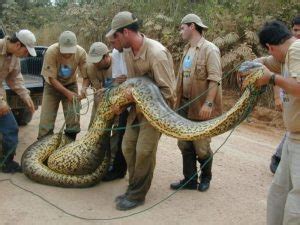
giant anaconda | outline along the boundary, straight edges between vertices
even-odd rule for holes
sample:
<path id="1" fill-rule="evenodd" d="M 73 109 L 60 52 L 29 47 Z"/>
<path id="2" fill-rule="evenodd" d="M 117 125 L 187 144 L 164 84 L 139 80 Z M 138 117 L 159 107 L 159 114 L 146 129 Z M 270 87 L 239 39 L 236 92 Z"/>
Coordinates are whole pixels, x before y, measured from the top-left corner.
<path id="1" fill-rule="evenodd" d="M 110 151 L 102 144 L 105 137 L 107 138 L 107 128 L 111 127 L 111 122 L 114 116 L 113 109 L 114 106 L 124 106 L 131 103 L 135 103 L 150 123 L 160 131 L 169 136 L 180 139 L 189 140 L 193 140 L 205 137 L 212 137 L 223 133 L 234 127 L 244 119 L 249 113 L 258 99 L 260 88 L 255 87 L 254 82 L 263 75 L 260 65 L 255 65 L 256 68 L 247 77 L 244 82 L 246 87 L 242 95 L 235 105 L 227 112 L 216 118 L 202 122 L 194 122 L 180 116 L 168 107 L 156 85 L 155 86 L 151 80 L 144 77 L 129 79 L 120 86 L 110 89 L 100 103 L 98 107 L 95 119 L 91 127 L 83 137 L 76 141 L 65 145 L 61 143 L 62 137 L 59 133 L 47 137 L 34 143 L 25 150 L 21 160 L 23 171 L 30 179 L 43 184 L 65 187 L 86 187 L 91 186 L 99 182 L 106 171 L 109 160 Z M 128 90 L 133 94 L 134 102 L 128 97 Z M 253 63 L 243 65 L 246 68 L 253 67 Z"/>

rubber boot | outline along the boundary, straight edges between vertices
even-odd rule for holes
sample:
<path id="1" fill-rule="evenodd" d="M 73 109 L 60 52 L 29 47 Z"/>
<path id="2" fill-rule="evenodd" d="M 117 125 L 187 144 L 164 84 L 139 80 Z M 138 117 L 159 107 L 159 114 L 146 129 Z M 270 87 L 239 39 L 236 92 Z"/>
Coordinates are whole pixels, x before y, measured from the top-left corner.
<path id="1" fill-rule="evenodd" d="M 198 187 L 198 190 L 202 192 L 203 192 L 209 189 L 211 178 L 212 180 L 212 170 L 213 156 L 212 158 L 210 153 L 209 156 L 201 160 L 198 159 L 199 162 L 201 167 L 200 183 Z"/>
<path id="2" fill-rule="evenodd" d="M 192 190 L 197 189 L 197 181 L 198 179 L 196 162 L 196 154 L 193 148 L 182 152 L 183 164 L 183 171 L 184 179 L 177 182 L 171 184 L 170 187 L 171 189 L 176 190 L 181 189 L 179 188 L 186 189 L 190 189 Z M 187 182 L 188 182 L 184 187 L 183 185 Z"/>

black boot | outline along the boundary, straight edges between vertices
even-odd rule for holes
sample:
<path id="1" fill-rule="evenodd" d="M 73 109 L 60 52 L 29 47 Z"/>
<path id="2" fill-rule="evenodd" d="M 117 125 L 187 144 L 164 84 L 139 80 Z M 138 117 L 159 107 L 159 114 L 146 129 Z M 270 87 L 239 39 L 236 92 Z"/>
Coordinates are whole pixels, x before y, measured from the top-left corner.
<path id="1" fill-rule="evenodd" d="M 65 135 L 74 141 L 76 140 L 77 133 L 73 132 L 65 132 Z"/>
<path id="2" fill-rule="evenodd" d="M 199 162 L 201 166 L 201 170 L 200 183 L 198 187 L 198 190 L 202 192 L 203 192 L 209 189 L 211 178 L 212 180 L 212 168 L 213 158 L 211 153 L 209 156 L 204 159 L 200 160 L 198 159 Z"/>
<path id="3" fill-rule="evenodd" d="M 196 161 L 196 155 L 194 150 L 192 148 L 191 150 L 183 152 L 182 156 L 183 160 L 183 169 L 184 179 L 177 182 L 171 184 L 170 187 L 171 189 L 176 190 L 180 189 L 180 188 L 184 189 L 188 189 L 193 190 L 197 189 L 197 178 L 198 180 Z M 187 182 L 188 182 L 184 187 L 183 185 Z"/>
<path id="4" fill-rule="evenodd" d="M 113 165 L 111 166 L 106 174 L 102 179 L 102 181 L 111 181 L 116 179 L 120 179 L 125 177 L 127 170 L 127 164 L 124 157 L 121 147 L 116 153 L 113 163 Z"/>
<path id="5" fill-rule="evenodd" d="M 125 177 L 127 170 L 127 164 L 122 151 L 122 142 L 125 131 L 125 129 L 120 129 L 121 128 L 125 128 L 127 120 L 128 114 L 127 110 L 124 111 L 124 112 L 120 114 L 119 119 L 118 128 L 120 128 L 115 131 L 115 137 L 114 137 L 117 143 L 116 145 L 117 151 L 116 149 L 115 157 L 113 161 L 113 165 L 111 166 L 106 174 L 102 179 L 102 181 L 111 181 L 116 179 L 120 179 Z"/>

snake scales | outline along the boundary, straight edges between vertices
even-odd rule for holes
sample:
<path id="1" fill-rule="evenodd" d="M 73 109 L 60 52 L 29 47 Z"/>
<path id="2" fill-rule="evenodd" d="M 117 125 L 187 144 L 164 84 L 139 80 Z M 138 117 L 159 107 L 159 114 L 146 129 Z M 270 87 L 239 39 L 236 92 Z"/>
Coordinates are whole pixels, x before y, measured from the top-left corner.
<path id="1" fill-rule="evenodd" d="M 244 82 L 247 86 L 242 95 L 235 105 L 227 112 L 216 118 L 202 122 L 194 122 L 180 116 L 170 108 L 168 106 L 162 97 L 158 88 L 151 80 L 144 77 L 129 79 L 121 85 L 110 90 L 99 104 L 96 116 L 91 127 L 81 139 L 74 142 L 68 143 L 66 137 L 60 134 L 55 134 L 47 137 L 34 143 L 26 149 L 21 159 L 23 171 L 26 176 L 35 181 L 44 184 L 65 187 L 88 187 L 98 183 L 106 172 L 108 166 L 110 155 L 110 150 L 105 141 L 109 136 L 107 129 L 111 127 L 111 122 L 114 117 L 113 106 L 124 106 L 131 103 L 126 94 L 129 89 L 132 93 L 135 103 L 150 123 L 160 131 L 165 134 L 172 137 L 185 140 L 193 140 L 205 137 L 211 137 L 224 133 L 238 124 L 247 116 L 254 106 L 259 96 L 260 88 L 255 87 L 254 82 L 262 76 L 262 71 L 260 66 L 252 63 L 244 65 L 244 70 L 254 67 L 255 68 L 246 78 Z"/>

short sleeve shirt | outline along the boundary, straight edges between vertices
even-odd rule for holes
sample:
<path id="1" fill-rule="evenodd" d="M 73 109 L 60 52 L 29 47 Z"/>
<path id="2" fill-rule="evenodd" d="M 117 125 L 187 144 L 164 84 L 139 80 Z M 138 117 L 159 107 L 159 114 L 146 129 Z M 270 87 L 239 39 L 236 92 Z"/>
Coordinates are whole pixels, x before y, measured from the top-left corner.
<path id="1" fill-rule="evenodd" d="M 8 43 L 7 37 L 3 39 L 0 39 L 0 106 L 6 104 L 4 100 L 5 96 L 5 91 L 3 85 L 3 81 L 6 81 L 7 85 L 14 91 L 23 99 L 28 98 L 30 93 L 28 89 L 25 88 L 24 83 L 23 77 L 21 73 L 20 59 L 17 57 L 8 53 L 7 50 L 7 41 Z"/>
<path id="2" fill-rule="evenodd" d="M 282 64 L 276 60 L 273 56 L 265 57 L 261 58 L 264 65 L 270 70 L 275 73 L 280 74 L 286 78 L 294 78 L 298 82 L 300 82 L 300 40 L 297 40 L 291 44 L 287 52 L 284 64 Z M 283 103 L 283 118 L 286 128 L 289 133 L 289 137 L 293 139 L 300 140 L 300 98 L 288 94 L 285 90 L 281 89 L 280 96 Z"/>
<path id="3" fill-rule="evenodd" d="M 111 78 L 112 72 L 112 65 L 107 69 L 103 69 L 101 70 L 97 69 L 97 68 L 94 64 L 90 63 L 88 63 L 87 66 L 87 77 L 91 83 L 91 86 L 97 90 L 102 88 L 103 86 L 104 80 L 107 78 Z"/>
<path id="4" fill-rule="evenodd" d="M 195 120 L 200 120 L 199 112 L 206 99 L 208 91 L 209 83 L 210 81 L 219 82 L 222 80 L 222 74 L 221 59 L 220 52 L 217 46 L 202 37 L 198 42 L 194 48 L 189 43 L 185 46 L 179 70 L 177 80 L 177 102 L 176 106 L 179 107 L 181 104 L 181 99 L 186 98 L 194 101 L 189 105 L 188 112 L 188 118 Z M 217 94 L 214 100 L 214 104 L 212 114 L 213 118 L 214 117 L 222 113 L 222 96 L 221 83 L 218 88 Z M 187 67 L 188 69 L 184 68 Z"/>
<path id="5" fill-rule="evenodd" d="M 77 45 L 76 53 L 71 56 L 71 57 L 67 59 L 62 56 L 59 49 L 59 45 L 60 44 L 56 43 L 50 46 L 49 46 L 45 54 L 42 70 L 41 74 L 45 77 L 46 82 L 50 84 L 49 77 L 57 79 L 64 86 L 77 82 L 77 71 L 84 78 L 86 78 L 86 52 L 81 46 Z"/>
<path id="6" fill-rule="evenodd" d="M 283 112 L 283 116 L 286 128 L 290 133 L 290 137 L 294 139 L 300 140 L 300 98 L 291 95 L 283 91 L 283 104 L 284 108 Z M 289 47 L 282 70 L 284 71 L 282 73 L 284 77 L 291 77 L 295 79 L 300 84 L 300 40 L 297 40 Z"/>
<path id="7" fill-rule="evenodd" d="M 191 82 L 191 74 L 193 63 L 194 58 L 196 53 L 196 48 L 194 47 L 190 47 L 183 59 L 182 67 L 183 73 L 183 95 L 185 98 L 189 98 L 189 94 Z"/>

